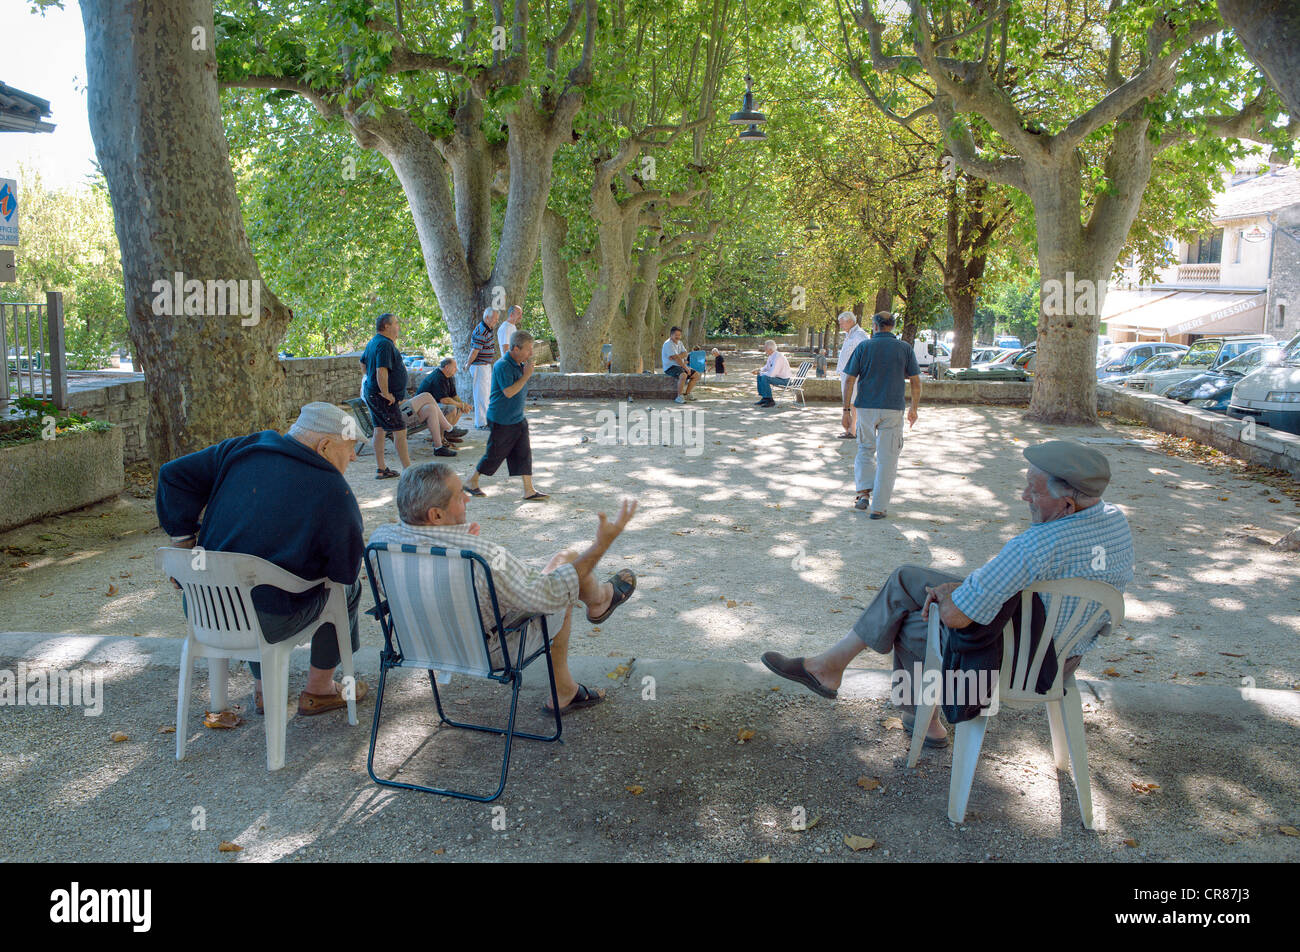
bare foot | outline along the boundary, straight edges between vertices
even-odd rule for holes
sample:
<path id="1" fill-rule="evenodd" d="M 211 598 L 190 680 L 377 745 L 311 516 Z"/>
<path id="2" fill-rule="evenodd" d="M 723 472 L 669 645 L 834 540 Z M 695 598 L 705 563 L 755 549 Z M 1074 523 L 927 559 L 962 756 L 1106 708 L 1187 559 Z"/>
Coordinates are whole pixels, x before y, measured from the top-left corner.
<path id="1" fill-rule="evenodd" d="M 841 684 L 843 669 L 835 669 L 828 667 L 817 657 L 805 657 L 804 662 L 805 669 L 825 687 L 830 690 L 837 690 Z"/>

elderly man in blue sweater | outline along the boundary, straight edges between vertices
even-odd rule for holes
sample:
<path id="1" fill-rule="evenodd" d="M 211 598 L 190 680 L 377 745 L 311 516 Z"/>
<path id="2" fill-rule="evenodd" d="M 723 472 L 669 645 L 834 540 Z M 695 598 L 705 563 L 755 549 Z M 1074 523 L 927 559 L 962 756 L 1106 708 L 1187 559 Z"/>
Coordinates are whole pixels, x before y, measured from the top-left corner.
<path id="1" fill-rule="evenodd" d="M 358 577 L 364 544 L 361 512 L 343 473 L 355 457 L 355 421 L 332 403 L 308 403 L 285 435 L 269 430 L 230 439 L 167 463 L 159 470 L 156 506 L 160 524 L 176 546 L 249 554 L 265 559 L 303 579 L 325 578 L 347 586 L 352 651 L 359 649 L 357 615 L 361 589 Z M 263 633 L 271 643 L 287 640 L 322 613 L 328 594 L 322 585 L 296 595 L 266 585 L 253 589 L 253 601 Z M 340 659 L 337 636 L 332 624 L 324 623 L 313 634 L 307 687 L 299 697 L 298 714 L 309 716 L 347 706 L 340 684 L 332 679 Z M 262 714 L 260 664 L 249 665 L 255 678 L 255 708 Z M 365 683 L 357 682 L 355 697 L 359 702 L 369 692 Z"/>

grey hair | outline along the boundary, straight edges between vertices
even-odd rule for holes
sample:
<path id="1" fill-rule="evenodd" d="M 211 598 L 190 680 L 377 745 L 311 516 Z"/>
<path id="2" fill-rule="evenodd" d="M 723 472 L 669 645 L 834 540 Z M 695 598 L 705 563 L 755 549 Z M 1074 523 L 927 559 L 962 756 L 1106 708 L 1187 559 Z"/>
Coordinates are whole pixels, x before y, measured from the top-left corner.
<path id="1" fill-rule="evenodd" d="M 1078 504 L 1095 498 L 1086 495 L 1073 487 L 1066 481 L 1031 465 L 1031 470 L 1045 476 L 1047 492 L 1054 499 L 1071 498 Z"/>
<path id="2" fill-rule="evenodd" d="M 838 315 L 837 320 L 842 321 L 847 320 L 853 323 L 857 324 L 857 317 L 852 311 L 843 311 Z"/>
<path id="3" fill-rule="evenodd" d="M 763 343 L 765 348 L 770 344 L 775 350 L 777 347 L 777 343 L 773 340 L 768 340 Z"/>
<path id="4" fill-rule="evenodd" d="M 494 315 L 496 309 L 490 306 L 484 308 L 482 316 L 483 319 L 486 319 Z"/>
<path id="5" fill-rule="evenodd" d="M 396 492 L 396 503 L 399 516 L 403 522 L 413 525 L 425 524 L 428 511 L 433 508 L 446 509 L 451 500 L 451 480 L 455 474 L 452 467 L 444 463 L 424 462 L 405 469 L 402 474 Z"/>

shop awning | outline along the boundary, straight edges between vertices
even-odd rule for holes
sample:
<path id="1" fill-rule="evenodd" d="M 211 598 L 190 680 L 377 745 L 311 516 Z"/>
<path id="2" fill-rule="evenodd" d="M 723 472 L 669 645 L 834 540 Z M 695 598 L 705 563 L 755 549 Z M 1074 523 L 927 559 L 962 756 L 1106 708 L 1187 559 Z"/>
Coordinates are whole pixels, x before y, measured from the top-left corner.
<path id="1" fill-rule="evenodd" d="M 1235 334 L 1260 332 L 1263 327 L 1266 295 L 1263 291 L 1221 291 L 1144 288 L 1137 290 L 1112 289 L 1108 291 L 1101 320 L 1110 332 L 1129 330 L 1147 334 L 1159 333 L 1163 337 L 1173 337 L 1186 334 Z"/>

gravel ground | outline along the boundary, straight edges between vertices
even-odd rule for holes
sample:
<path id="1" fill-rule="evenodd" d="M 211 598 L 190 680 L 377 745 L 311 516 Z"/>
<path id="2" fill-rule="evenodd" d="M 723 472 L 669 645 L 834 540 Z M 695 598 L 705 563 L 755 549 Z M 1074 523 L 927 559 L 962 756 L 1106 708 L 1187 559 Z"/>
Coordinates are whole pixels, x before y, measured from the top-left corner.
<path id="1" fill-rule="evenodd" d="M 950 751 L 926 752 L 917 771 L 905 770 L 905 735 L 889 726 L 880 676 L 856 675 L 833 705 L 746 664 L 635 661 L 626 657 L 580 659 L 578 674 L 612 688 L 608 702 L 566 718 L 562 745 L 517 741 L 505 796 L 491 806 L 375 786 L 366 775 L 365 759 L 373 700 L 363 701 L 355 729 L 339 714 L 289 720 L 286 768 L 269 775 L 260 718 L 227 732 L 204 729 L 199 693 L 185 762 L 174 761 L 174 702 L 176 650 L 169 646 L 147 663 L 90 664 L 105 672 L 108 702 L 99 718 L 60 708 L 6 709 L 5 750 L 0 756 L 0 807 L 7 829 L 0 859 L 54 861 L 498 861 L 910 861 L 1300 861 L 1300 840 L 1279 831 L 1299 823 L 1300 784 L 1293 753 L 1300 736 L 1300 706 L 1271 711 L 1218 697 L 1211 704 L 1187 704 L 1185 696 L 1214 690 L 1158 687 L 1101 700 L 1086 692 L 1085 718 L 1098 830 L 1083 830 L 1069 775 L 1054 770 L 1045 719 L 1039 711 L 1003 711 L 989 728 L 965 824 L 954 826 L 945 818 Z M 400 671 L 391 682 L 376 768 L 380 775 L 483 789 L 494 783 L 499 740 L 438 727 L 426 678 Z M 445 693 L 452 716 L 504 716 L 506 692 L 457 678 Z M 537 668 L 520 701 L 521 727 L 539 730 L 544 669 Z M 1183 692 L 1173 719 L 1151 692 Z M 234 698 L 247 693 L 251 679 L 244 671 L 231 678 Z M 0 638 L 0 667 L 14 667 L 8 642 Z M 856 853 L 844 842 L 849 835 L 875 841 Z M 119 639 L 128 650 L 166 641 Z M 654 678 L 654 700 L 646 699 L 645 677 Z M 222 841 L 238 844 L 241 852 L 220 852 Z M 207 691 L 202 671 L 195 690 Z"/>
<path id="2" fill-rule="evenodd" d="M 753 662 L 767 649 L 803 655 L 839 638 L 897 564 L 929 564 L 961 575 L 984 562 L 1029 522 L 1022 501 L 1023 445 L 1043 439 L 1091 435 L 1155 441 L 1155 432 L 1105 421 L 1099 428 L 1026 425 L 1016 408 L 922 406 L 917 427 L 909 431 L 890 519 L 873 523 L 852 509 L 852 442 L 835 439 L 838 414 L 832 405 L 754 409 L 750 357 L 732 358 L 722 383 L 713 377 L 695 404 L 703 429 L 698 447 L 597 444 L 600 411 L 620 408 L 615 401 L 543 402 L 530 411 L 537 484 L 554 495 L 546 505 L 519 503 L 520 483 L 503 475 L 483 481 L 488 498 L 471 500 L 469 512 L 487 537 L 508 541 L 515 552 L 542 565 L 554 550 L 590 539 L 599 509 L 612 510 L 621 492 L 637 495 L 642 509 L 606 559 L 607 568 L 633 567 L 641 579 L 636 597 L 599 631 L 578 622 L 573 653 Z M 1300 689 L 1300 573 L 1296 556 L 1266 546 L 1300 522 L 1300 485 L 1246 474 L 1212 454 L 1188 460 L 1151 445 L 1103 446 L 1115 474 L 1105 497 L 1127 512 L 1137 548 L 1137 577 L 1127 593 L 1125 625 L 1085 658 L 1081 676 L 1102 680 L 1237 686 L 1247 677 L 1260 687 Z M 176 594 L 153 567 L 153 550 L 167 541 L 157 527 L 148 480 L 135 482 L 119 500 L 0 535 L 0 627 L 13 630 L 177 637 L 184 632 Z M 369 531 L 394 518 L 395 480 L 375 481 L 371 456 L 348 470 Z M 472 434 L 454 465 L 467 474 L 482 451 L 483 438 Z M 378 626 L 363 617 L 363 652 L 380 645 Z M 856 663 L 863 668 L 887 668 L 887 659 L 866 651 Z M 664 403 L 635 403 L 629 409 L 663 409 Z M 421 442 L 414 459 L 434 458 Z"/>

